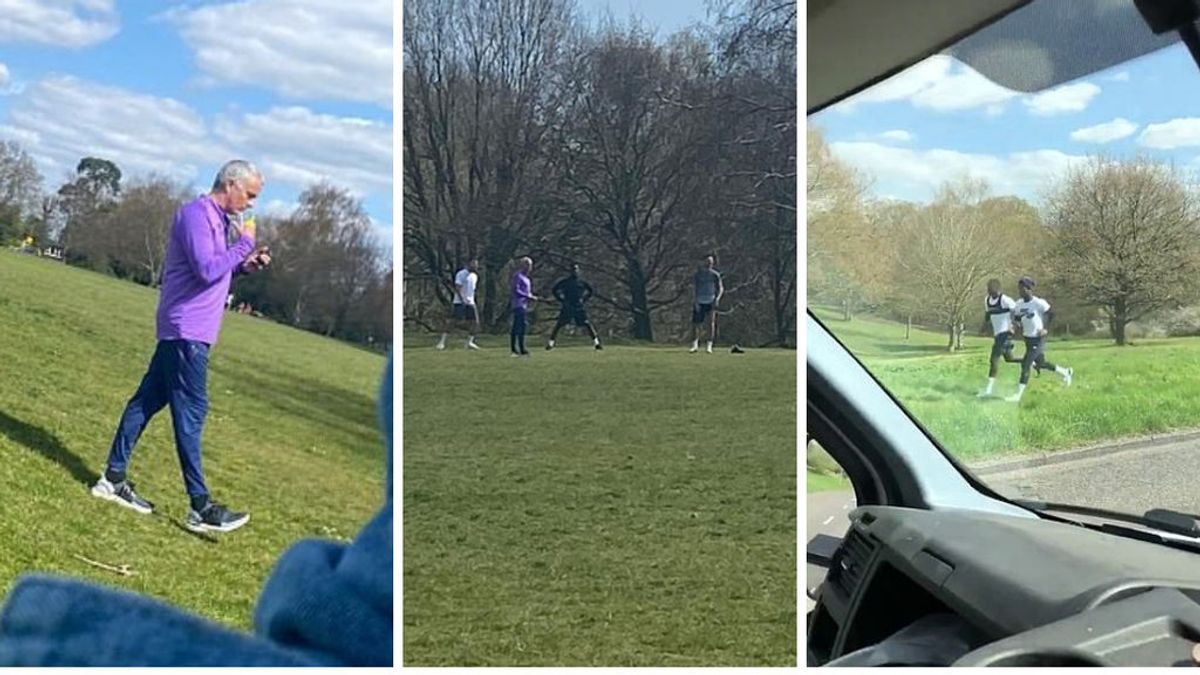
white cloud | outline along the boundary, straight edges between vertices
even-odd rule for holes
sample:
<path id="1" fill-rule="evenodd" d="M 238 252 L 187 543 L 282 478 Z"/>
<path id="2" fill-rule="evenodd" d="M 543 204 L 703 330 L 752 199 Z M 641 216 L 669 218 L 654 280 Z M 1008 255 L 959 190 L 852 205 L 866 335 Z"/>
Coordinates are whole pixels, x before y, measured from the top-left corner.
<path id="1" fill-rule="evenodd" d="M 1005 156 L 966 153 L 947 149 L 915 150 L 868 142 L 833 142 L 830 147 L 835 156 L 874 178 L 883 194 L 903 194 L 913 199 L 929 199 L 943 183 L 964 176 L 986 180 L 994 195 L 1013 194 L 1028 198 L 1036 198 L 1040 190 L 1062 176 L 1067 169 L 1087 158 L 1048 149 L 1012 153 Z"/>
<path id="2" fill-rule="evenodd" d="M 1156 149 L 1173 149 L 1183 147 L 1200 146 L 1200 118 L 1177 118 L 1164 123 L 1148 125 L 1139 137 L 1138 142 L 1141 146 Z"/>
<path id="3" fill-rule="evenodd" d="M 913 136 L 910 132 L 903 130 L 890 130 L 879 134 L 879 138 L 886 141 L 891 141 L 901 143 L 907 143 L 913 141 Z"/>
<path id="4" fill-rule="evenodd" d="M 1089 82 L 1079 82 L 1058 87 L 1029 97 L 1023 101 L 1032 114 L 1040 116 L 1048 116 L 1080 112 L 1084 110 L 1101 90 L 1099 86 Z"/>
<path id="5" fill-rule="evenodd" d="M 1123 118 L 1117 118 L 1109 122 L 1075 130 L 1070 134 L 1070 138 L 1076 141 L 1102 144 L 1125 138 L 1136 132 L 1138 125 Z"/>
<path id="6" fill-rule="evenodd" d="M 119 31 L 119 19 L 112 0 L 0 0 L 0 43 L 35 43 L 71 48 L 82 48 L 106 41 Z"/>
<path id="7" fill-rule="evenodd" d="M 1125 71 L 1121 71 L 1114 74 L 1109 78 L 1111 81 L 1118 82 L 1126 82 L 1130 80 L 1130 74 L 1127 70 Z"/>
<path id="8" fill-rule="evenodd" d="M 43 175 L 52 181 L 73 170 L 80 157 L 91 155 L 113 160 L 126 174 L 161 173 L 184 181 L 194 176 L 202 165 L 219 161 L 223 153 L 209 141 L 206 125 L 200 116 L 182 102 L 88 82 L 70 76 L 54 75 L 35 83 L 14 98 L 8 116 L 9 123 L 0 129 L 0 133 L 22 143 L 38 163 Z"/>
<path id="9" fill-rule="evenodd" d="M 374 103 L 390 109 L 392 102 L 392 3 L 388 0 L 244 0 L 237 2 L 168 11 L 164 17 L 178 25 L 184 40 L 191 48 L 206 83 L 264 86 L 293 99 L 334 99 Z"/>
<path id="10" fill-rule="evenodd" d="M 114 161 L 127 176 L 158 173 L 183 181 L 206 186 L 211 177 L 207 174 L 229 158 L 239 156 L 255 162 L 264 171 L 268 183 L 276 182 L 301 188 L 325 178 L 360 196 L 391 193 L 392 130 L 389 123 L 317 114 L 300 107 L 276 108 L 263 113 L 220 114 L 212 125 L 182 102 L 58 75 L 36 82 L 13 98 L 6 123 L 0 126 L 0 139 L 14 139 L 28 151 L 51 186 L 71 173 L 81 157 L 92 155 Z"/>
<path id="11" fill-rule="evenodd" d="M 0 61 L 0 90 L 6 89 L 10 80 L 10 74 L 9 70 L 5 64 Z"/>
<path id="12" fill-rule="evenodd" d="M 909 69 L 839 104 L 838 108 L 849 112 L 864 103 L 880 103 L 906 100 L 918 107 L 943 112 L 998 106 L 1017 96 L 1016 92 L 995 84 L 977 72 L 949 56 L 935 55 L 913 66 Z"/>
<path id="13" fill-rule="evenodd" d="M 269 181 L 275 180 L 301 187 L 323 180 L 347 187 L 360 196 L 370 191 L 390 192 L 392 187 L 392 130 L 390 124 L 365 119 L 338 117 L 315 113 L 303 107 L 273 108 L 265 113 L 247 113 L 237 117 L 223 116 L 216 123 L 216 134 L 239 155 L 255 158 Z"/>

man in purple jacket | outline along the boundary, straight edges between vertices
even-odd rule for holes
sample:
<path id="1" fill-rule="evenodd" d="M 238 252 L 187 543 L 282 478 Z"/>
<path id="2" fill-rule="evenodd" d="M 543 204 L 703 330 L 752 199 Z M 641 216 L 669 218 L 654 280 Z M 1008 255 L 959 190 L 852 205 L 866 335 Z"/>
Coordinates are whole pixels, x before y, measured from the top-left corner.
<path id="1" fill-rule="evenodd" d="M 525 336 L 527 328 L 527 315 L 531 301 L 535 301 L 539 298 L 532 294 L 530 276 L 534 262 L 527 256 L 521 258 L 518 263 L 518 269 L 513 278 L 511 298 L 511 307 L 513 315 L 513 322 L 510 334 L 510 344 L 513 357 L 521 356 L 528 357 L 529 353 L 525 347 Z"/>
<path id="2" fill-rule="evenodd" d="M 93 495 L 145 514 L 152 513 L 153 505 L 139 496 L 125 475 L 136 443 L 152 417 L 164 407 L 170 407 L 177 452 L 191 506 L 185 525 L 195 531 L 232 531 L 248 522 L 249 514 L 235 512 L 212 500 L 201 468 L 201 435 L 208 405 L 206 386 L 209 350 L 216 341 L 231 280 L 235 273 L 252 273 L 271 263 L 266 247 L 255 250 L 255 223 L 243 215 L 262 191 L 263 175 L 251 163 L 236 159 L 222 166 L 210 192 L 181 207 L 175 217 L 167 246 L 156 322 L 158 343 L 148 369 L 119 422 L 104 473 L 91 490 Z"/>

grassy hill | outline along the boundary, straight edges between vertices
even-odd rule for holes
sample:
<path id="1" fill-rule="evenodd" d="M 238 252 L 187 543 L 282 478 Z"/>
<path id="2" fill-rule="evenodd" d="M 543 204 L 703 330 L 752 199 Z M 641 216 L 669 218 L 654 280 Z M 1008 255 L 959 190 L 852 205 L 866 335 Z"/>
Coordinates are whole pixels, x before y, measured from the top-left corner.
<path id="1" fill-rule="evenodd" d="M 928 428 L 952 452 L 969 461 L 1007 454 L 1055 450 L 1108 440 L 1200 427 L 1200 338 L 1148 339 L 1120 348 L 1108 340 L 1049 340 L 1046 353 L 1050 362 L 1075 369 L 1074 383 L 1069 389 L 1062 386 L 1059 377 L 1050 373 L 1031 377 L 1029 388 L 1019 405 L 1005 402 L 1000 398 L 977 399 L 975 395 L 986 382 L 991 340 L 985 337 L 968 337 L 963 351 L 946 353 L 944 335 L 914 328 L 911 340 L 904 341 L 904 325 L 871 317 L 858 317 L 846 323 L 835 312 L 818 309 L 816 314 Z M 1002 364 L 995 391 L 1001 398 L 1015 391 L 1019 376 L 1019 365 Z M 1022 355 L 1025 347 L 1019 341 L 1014 353 Z"/>
<path id="2" fill-rule="evenodd" d="M 467 353 L 456 339 L 444 353 L 435 351 L 429 336 L 409 335 L 404 352 L 404 649 L 406 665 L 787 665 L 796 663 L 796 352 L 752 349 L 746 354 L 689 354 L 681 347 L 612 346 L 596 353 L 583 337 L 562 340 L 569 345 L 548 353 L 534 340 L 532 359 L 510 359 L 503 335 L 482 341 L 484 352 Z"/>
<path id="3" fill-rule="evenodd" d="M 102 470 L 119 416 L 136 388 L 154 350 L 154 315 L 157 291 L 49 261 L 0 251 L 0 502 L 0 590 L 7 592 L 18 574 L 30 571 L 57 572 L 155 596 L 225 624 L 248 629 L 254 601 L 278 554 L 301 537 L 351 538 L 382 502 L 384 461 L 375 408 L 384 361 L 380 356 L 324 338 L 251 317 L 227 314 L 219 343 L 212 349 L 209 379 L 210 410 L 204 436 L 204 468 L 215 498 L 252 514 L 251 522 L 239 531 L 219 536 L 197 536 L 181 528 L 188 508 L 166 409 L 153 420 L 135 451 L 129 477 L 158 510 L 154 516 L 143 516 L 90 496 L 88 488 Z M 75 555 L 112 565 L 128 565 L 137 574 L 126 578 L 82 563 Z"/>

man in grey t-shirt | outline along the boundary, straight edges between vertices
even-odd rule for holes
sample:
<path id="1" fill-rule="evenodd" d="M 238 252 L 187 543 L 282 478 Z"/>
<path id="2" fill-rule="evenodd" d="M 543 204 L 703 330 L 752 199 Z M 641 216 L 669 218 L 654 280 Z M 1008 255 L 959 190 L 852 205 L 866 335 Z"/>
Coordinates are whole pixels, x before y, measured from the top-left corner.
<path id="1" fill-rule="evenodd" d="M 709 325 L 709 335 L 706 351 L 711 354 L 715 337 L 716 314 L 714 309 L 719 302 L 724 292 L 723 284 L 720 273 L 714 269 L 715 261 L 714 257 L 710 255 L 705 258 L 703 266 L 698 270 L 694 277 L 694 295 L 692 321 L 694 338 L 689 352 L 693 353 L 699 350 L 699 339 L 703 324 L 707 321 Z"/>

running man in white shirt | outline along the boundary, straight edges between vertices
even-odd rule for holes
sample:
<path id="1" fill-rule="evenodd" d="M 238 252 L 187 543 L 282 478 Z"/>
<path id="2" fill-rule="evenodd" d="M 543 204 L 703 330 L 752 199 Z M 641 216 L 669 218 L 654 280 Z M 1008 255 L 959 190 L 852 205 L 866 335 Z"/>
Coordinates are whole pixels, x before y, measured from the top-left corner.
<path id="1" fill-rule="evenodd" d="M 991 396 L 998 371 L 1000 359 L 1010 363 L 1018 363 L 1022 361 L 1013 355 L 1013 337 L 1014 327 L 1012 319 L 1012 312 L 1016 305 L 1014 300 L 1001 292 L 1001 282 L 994 278 L 988 281 L 985 299 L 985 316 L 995 337 L 991 352 L 988 378 L 986 388 L 977 395 L 982 398 Z"/>
<path id="2" fill-rule="evenodd" d="M 477 271 L 479 263 L 478 258 L 471 258 L 466 267 L 458 271 L 454 279 L 455 292 L 452 305 L 451 322 L 458 328 L 464 331 L 468 335 L 464 347 L 470 350 L 479 350 L 480 348 L 475 342 L 475 336 L 479 331 L 480 326 L 478 313 L 475 301 L 475 293 L 478 282 L 478 276 Z M 443 332 L 437 345 L 438 350 L 445 349 L 448 332 Z"/>
<path id="3" fill-rule="evenodd" d="M 1028 382 L 1031 366 L 1043 370 L 1052 370 L 1061 376 L 1065 385 L 1070 386 L 1073 376 L 1073 369 L 1055 365 L 1045 360 L 1045 338 L 1048 326 L 1053 317 L 1053 312 L 1048 302 L 1033 295 L 1034 280 L 1025 275 L 1018 282 L 1021 300 L 1017 302 L 1013 310 L 1013 318 L 1019 321 L 1026 348 L 1022 361 L 1020 381 L 1017 392 L 1004 400 L 1011 402 L 1017 402 L 1021 399 Z"/>

